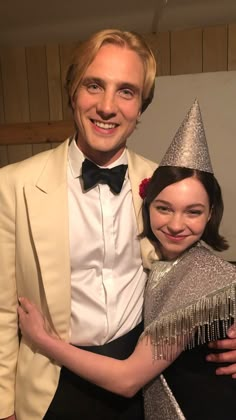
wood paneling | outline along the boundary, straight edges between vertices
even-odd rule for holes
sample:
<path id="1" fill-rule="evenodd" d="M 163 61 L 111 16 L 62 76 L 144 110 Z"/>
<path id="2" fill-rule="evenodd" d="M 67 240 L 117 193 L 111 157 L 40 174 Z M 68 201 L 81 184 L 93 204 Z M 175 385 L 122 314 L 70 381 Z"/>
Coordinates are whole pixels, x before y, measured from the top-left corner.
<path id="1" fill-rule="evenodd" d="M 76 47 L 79 44 L 65 44 L 67 45 L 62 44 L 61 46 L 60 44 L 60 53 L 61 73 L 62 93 L 63 113 L 63 118 L 64 120 L 68 120 L 72 119 L 72 113 L 68 105 L 68 98 L 65 89 L 65 85 L 66 75 L 68 68 L 69 65 L 71 61 L 71 58 L 74 52 Z"/>
<path id="2" fill-rule="evenodd" d="M 0 144 L 0 168 L 4 167 L 10 163 L 14 163 L 27 158 L 31 156 L 51 149 L 58 146 L 60 144 L 58 141 L 57 143 L 37 144 L 32 144 L 12 145 L 6 146 L 8 145 L 1 146 Z"/>
<path id="3" fill-rule="evenodd" d="M 157 64 L 157 76 L 169 75 L 170 73 L 170 33 L 168 32 L 162 32 L 158 34 L 145 34 L 144 37 L 146 41 L 149 45 L 155 57 Z"/>
<path id="4" fill-rule="evenodd" d="M 5 123 L 28 122 L 29 120 L 29 108 L 28 95 L 27 74 L 25 53 L 25 49 L 21 47 L 15 48 L 5 48 L 1 49 L 2 78 L 3 84 L 3 90 L 5 113 Z"/>
<path id="5" fill-rule="evenodd" d="M 4 146 L 0 146 L 0 167 L 2 167 L 8 164 L 9 163 L 8 158 L 7 150 L 7 146 L 6 145 Z"/>
<path id="6" fill-rule="evenodd" d="M 59 121 L 55 122 L 43 122 L 39 123 L 17 124 L 9 124 L 11 125 L 4 124 L 0 126 L 0 144 L 18 144 L 23 143 L 27 144 L 40 143 L 59 142 L 64 140 L 74 132 L 74 125 L 73 121 Z"/>
<path id="7" fill-rule="evenodd" d="M 45 121 L 49 120 L 49 105 L 48 90 L 47 75 L 46 54 L 45 47 L 29 47 L 26 49 L 27 65 L 28 80 L 29 98 L 30 121 Z"/>
<path id="8" fill-rule="evenodd" d="M 228 28 L 228 70 L 236 70 L 236 24 L 230 24 Z"/>
<path id="9" fill-rule="evenodd" d="M 20 144 L 18 145 L 9 145 L 8 148 L 8 157 L 9 163 L 14 163 L 20 161 L 29 157 L 32 156 L 32 145 L 30 144 Z"/>
<path id="10" fill-rule="evenodd" d="M 227 70 L 227 25 L 220 25 L 222 26 L 211 27 L 203 29 L 203 72 L 222 71 Z"/>
<path id="11" fill-rule="evenodd" d="M 58 143 L 54 142 L 56 143 L 51 143 L 51 147 L 52 149 L 57 147 L 59 144 L 60 143 Z"/>
<path id="12" fill-rule="evenodd" d="M 0 61 L 0 124 L 3 124 L 5 121 L 4 102 L 3 97 L 3 91 L 2 76 L 1 63 L 1 59 Z M 1 58 L 1 54 L 0 56 Z"/>
<path id="13" fill-rule="evenodd" d="M 32 147 L 32 154 L 34 155 L 47 150 L 51 149 L 51 143 L 46 143 L 48 144 L 40 143 L 42 144 L 38 143 L 40 144 L 33 144 Z"/>
<path id="14" fill-rule="evenodd" d="M 202 72 L 202 29 L 190 29 L 192 30 L 176 31 L 171 32 L 171 75 L 183 74 L 187 74 L 198 73 Z"/>
<path id="15" fill-rule="evenodd" d="M 170 44 L 170 32 L 163 32 L 158 34 L 157 39 L 158 46 L 157 63 L 157 74 L 160 76 L 170 75 L 171 71 L 171 63 L 170 58 L 171 60 L 170 51 L 171 53 Z"/>
<path id="16" fill-rule="evenodd" d="M 38 47 L 23 48 L 23 47 L 1 49 L 0 56 L 0 165 L 4 165 L 10 161 L 16 161 L 43 150 L 57 146 L 59 142 L 63 140 L 74 132 L 74 127 L 71 111 L 68 106 L 68 99 L 64 89 L 66 72 L 77 43 L 59 45 L 55 44 Z M 236 70 L 236 23 L 233 24 L 179 31 L 145 34 L 144 37 L 149 44 L 157 60 L 157 76 L 193 73 L 224 70 Z M 13 147 L 14 144 L 23 144 L 22 148 Z M 9 144 L 9 148 L 4 146 Z"/>
<path id="17" fill-rule="evenodd" d="M 55 121 L 63 119 L 62 106 L 62 100 L 61 77 L 60 59 L 59 52 L 59 45 L 47 45 L 46 48 L 47 65 L 48 81 L 49 105 L 50 120 Z"/>

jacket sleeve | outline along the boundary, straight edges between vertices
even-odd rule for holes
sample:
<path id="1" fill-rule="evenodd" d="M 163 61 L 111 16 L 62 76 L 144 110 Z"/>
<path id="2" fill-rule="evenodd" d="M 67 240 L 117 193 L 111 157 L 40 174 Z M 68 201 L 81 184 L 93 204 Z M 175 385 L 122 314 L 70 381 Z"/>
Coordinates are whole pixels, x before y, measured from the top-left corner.
<path id="1" fill-rule="evenodd" d="M 4 418 L 13 414 L 15 397 L 14 393 L 15 385 L 15 378 L 19 343 L 17 312 L 17 297 L 15 267 L 15 206 L 16 208 L 14 189 L 10 184 L 8 178 L 8 169 L 4 168 L 0 170 L 0 396 L 0 418 Z"/>

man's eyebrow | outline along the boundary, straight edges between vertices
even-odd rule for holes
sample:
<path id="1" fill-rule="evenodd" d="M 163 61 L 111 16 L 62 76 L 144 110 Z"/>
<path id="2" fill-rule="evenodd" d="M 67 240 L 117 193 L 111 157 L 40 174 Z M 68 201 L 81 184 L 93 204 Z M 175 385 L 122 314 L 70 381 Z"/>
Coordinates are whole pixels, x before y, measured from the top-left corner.
<path id="1" fill-rule="evenodd" d="M 102 78 L 94 77 L 86 77 L 82 79 L 82 84 L 86 84 L 95 83 L 102 85 L 105 84 L 104 80 L 100 79 Z"/>
<path id="2" fill-rule="evenodd" d="M 82 79 L 82 83 L 83 85 L 87 85 L 91 83 L 95 83 L 99 85 L 104 86 L 106 85 L 106 81 L 100 78 L 96 77 L 89 76 Z M 132 83 L 128 82 L 118 82 L 117 85 L 119 89 L 128 89 L 132 90 L 136 93 L 140 93 L 140 87 Z"/>
<path id="3" fill-rule="evenodd" d="M 140 87 L 134 84 L 127 82 L 121 82 L 120 84 L 120 88 L 124 89 L 128 89 L 132 90 L 136 93 L 139 93 L 140 91 Z"/>

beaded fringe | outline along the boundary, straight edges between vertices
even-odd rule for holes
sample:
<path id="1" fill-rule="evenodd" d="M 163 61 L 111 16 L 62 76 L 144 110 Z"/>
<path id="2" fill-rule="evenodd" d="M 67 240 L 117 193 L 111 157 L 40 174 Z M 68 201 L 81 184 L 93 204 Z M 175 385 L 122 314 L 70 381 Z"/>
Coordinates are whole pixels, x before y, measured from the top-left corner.
<path id="1" fill-rule="evenodd" d="M 227 330 L 231 324 L 232 320 L 236 318 L 236 283 L 232 284 L 211 294 L 201 298 L 196 302 L 184 308 L 171 313 L 163 317 L 157 321 L 153 321 L 144 331 L 140 338 L 141 340 L 145 337 L 150 338 L 153 346 L 153 355 L 154 359 L 159 359 L 172 360 L 178 351 L 186 349 L 191 349 L 197 345 L 212 341 L 226 337 Z"/>

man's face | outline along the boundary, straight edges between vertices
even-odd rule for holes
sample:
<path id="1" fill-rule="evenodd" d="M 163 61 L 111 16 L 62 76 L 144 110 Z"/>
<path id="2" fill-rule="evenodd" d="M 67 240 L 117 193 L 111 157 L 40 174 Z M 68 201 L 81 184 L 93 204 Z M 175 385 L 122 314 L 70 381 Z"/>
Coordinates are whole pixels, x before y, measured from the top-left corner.
<path id="1" fill-rule="evenodd" d="M 127 139 L 136 127 L 136 122 L 140 112 L 142 100 L 142 95 L 144 79 L 144 68 L 141 60 L 137 53 L 127 48 L 123 48 L 116 45 L 105 44 L 98 52 L 95 58 L 86 71 L 79 87 L 72 102 L 74 111 L 74 117 L 78 130 L 78 134 L 77 143 L 79 147 L 86 156 L 98 164 L 106 166 L 118 158 L 122 153 L 125 147 Z"/>

